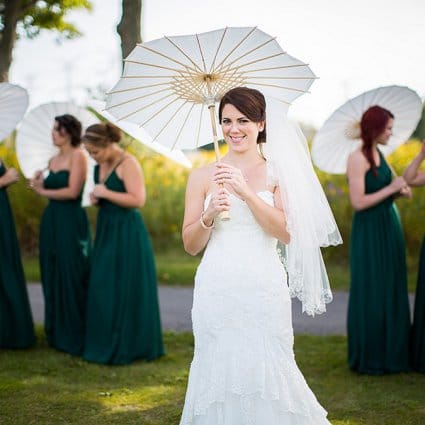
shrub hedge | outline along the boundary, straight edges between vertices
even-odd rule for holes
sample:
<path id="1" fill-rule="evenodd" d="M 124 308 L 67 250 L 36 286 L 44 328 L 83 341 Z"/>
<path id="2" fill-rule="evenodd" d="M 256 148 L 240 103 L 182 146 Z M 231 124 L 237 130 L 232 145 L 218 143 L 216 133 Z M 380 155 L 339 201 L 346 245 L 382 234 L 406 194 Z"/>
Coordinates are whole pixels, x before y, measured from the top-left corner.
<path id="1" fill-rule="evenodd" d="M 152 151 L 143 145 L 129 139 L 124 139 L 129 151 L 137 157 L 143 168 L 147 190 L 147 202 L 142 212 L 156 249 L 173 248 L 181 244 L 181 229 L 183 217 L 185 185 L 191 171 Z M 18 234 L 23 254 L 30 256 L 37 255 L 39 220 L 47 201 L 28 190 L 26 181 L 23 177 L 18 183 L 9 188 L 8 192 L 14 212 Z M 324 250 L 325 258 L 329 260 L 346 261 L 348 257 L 348 243 L 353 212 L 349 202 L 346 178 L 342 175 L 332 175 L 316 170 L 324 188 L 335 216 L 345 243 L 341 246 Z M 413 200 L 398 199 L 397 202 L 404 227 L 409 255 L 417 255 L 425 231 L 424 221 L 425 211 L 425 188 L 415 188 Z M 412 140 L 398 148 L 388 159 L 397 174 L 401 174 L 407 165 L 420 149 L 420 141 Z M 19 168 L 13 145 L 13 137 L 0 146 L 0 156 L 7 165 Z M 195 166 L 214 161 L 214 152 L 202 151 L 203 152 L 189 154 Z M 93 206 L 88 211 L 94 229 L 96 210 Z"/>

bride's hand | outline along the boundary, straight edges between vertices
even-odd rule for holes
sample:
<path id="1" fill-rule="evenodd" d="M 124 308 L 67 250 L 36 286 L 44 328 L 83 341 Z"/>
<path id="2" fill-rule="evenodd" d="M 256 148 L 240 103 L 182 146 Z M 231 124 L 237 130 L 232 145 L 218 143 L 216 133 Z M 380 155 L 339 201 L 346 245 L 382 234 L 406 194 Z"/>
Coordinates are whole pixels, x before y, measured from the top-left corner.
<path id="1" fill-rule="evenodd" d="M 247 184 L 241 170 L 228 164 L 222 163 L 216 163 L 216 170 L 214 174 L 214 182 L 218 184 L 226 184 L 230 185 L 235 193 L 240 197 L 245 198 L 247 193 L 251 190 Z"/>
<path id="2" fill-rule="evenodd" d="M 224 188 L 220 188 L 217 192 L 212 195 L 212 198 L 210 204 L 213 208 L 216 215 L 223 211 L 229 210 L 230 208 L 230 200 L 229 195 L 230 195 L 228 190 Z"/>
<path id="3" fill-rule="evenodd" d="M 220 188 L 218 191 L 212 194 L 210 202 L 207 208 L 203 214 L 204 221 L 208 223 L 213 222 L 216 217 L 223 211 L 229 211 L 231 205 L 229 196 L 230 194 L 228 190 L 224 188 Z"/>

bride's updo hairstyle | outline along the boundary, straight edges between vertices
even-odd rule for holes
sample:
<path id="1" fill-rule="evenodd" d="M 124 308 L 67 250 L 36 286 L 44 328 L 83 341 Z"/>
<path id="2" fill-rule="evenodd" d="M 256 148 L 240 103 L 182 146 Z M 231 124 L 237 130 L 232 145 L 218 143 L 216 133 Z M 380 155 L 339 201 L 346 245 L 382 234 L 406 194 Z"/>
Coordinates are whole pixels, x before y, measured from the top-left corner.
<path id="1" fill-rule="evenodd" d="M 116 126 L 108 122 L 104 122 L 102 123 L 90 125 L 86 130 L 82 138 L 82 142 L 89 143 L 92 145 L 100 148 L 104 148 L 113 143 L 119 143 L 121 139 L 121 130 Z"/>
<path id="2" fill-rule="evenodd" d="M 263 94 L 257 90 L 245 87 L 237 87 L 228 91 L 222 98 L 219 105 L 219 122 L 222 123 L 222 112 L 225 105 L 230 104 L 233 106 L 250 120 L 257 123 L 264 121 L 264 129 L 258 133 L 257 144 L 266 143 L 266 102 Z"/>

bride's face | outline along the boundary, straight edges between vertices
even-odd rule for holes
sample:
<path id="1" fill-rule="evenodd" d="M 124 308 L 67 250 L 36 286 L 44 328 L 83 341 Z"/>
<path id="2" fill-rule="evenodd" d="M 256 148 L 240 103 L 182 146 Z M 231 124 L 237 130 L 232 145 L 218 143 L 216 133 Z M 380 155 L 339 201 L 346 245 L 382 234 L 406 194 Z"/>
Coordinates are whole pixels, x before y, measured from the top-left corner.
<path id="1" fill-rule="evenodd" d="M 221 127 L 223 132 L 224 138 L 230 149 L 238 151 L 243 151 L 254 148 L 256 149 L 258 133 L 263 130 L 264 126 L 263 122 L 254 122 L 250 120 L 234 106 L 230 104 L 226 104 L 223 108 L 222 113 Z"/>

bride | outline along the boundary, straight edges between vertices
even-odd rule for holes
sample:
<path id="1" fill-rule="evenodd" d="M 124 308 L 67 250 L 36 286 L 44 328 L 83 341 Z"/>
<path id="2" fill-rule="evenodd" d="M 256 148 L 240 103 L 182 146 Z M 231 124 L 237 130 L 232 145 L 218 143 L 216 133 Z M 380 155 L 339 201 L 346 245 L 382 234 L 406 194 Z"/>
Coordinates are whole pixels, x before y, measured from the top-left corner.
<path id="1" fill-rule="evenodd" d="M 309 388 L 295 362 L 291 310 L 291 295 L 300 297 L 307 314 L 321 313 L 332 298 L 319 246 L 340 243 L 339 233 L 321 188 L 299 135 L 287 124 L 273 124 L 285 120 L 278 106 L 268 101 L 268 117 L 266 129 L 266 100 L 259 91 L 239 86 L 227 92 L 219 104 L 219 119 L 228 151 L 221 161 L 192 171 L 187 184 L 183 230 L 184 248 L 190 254 L 195 255 L 206 248 L 196 274 L 192 315 L 195 345 L 181 425 L 308 425 L 329 424 L 326 411 L 322 408 Z M 277 240 L 286 245 L 285 262 L 290 285 L 285 284 L 287 274 L 277 251 Z M 232 219 L 224 222 L 218 215 L 229 210 Z"/>

